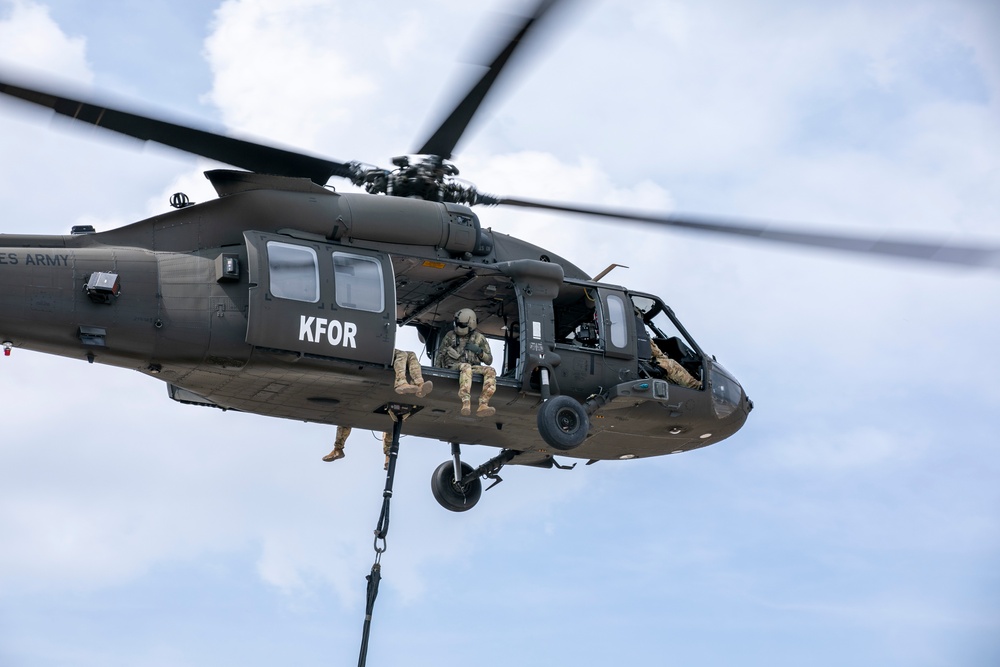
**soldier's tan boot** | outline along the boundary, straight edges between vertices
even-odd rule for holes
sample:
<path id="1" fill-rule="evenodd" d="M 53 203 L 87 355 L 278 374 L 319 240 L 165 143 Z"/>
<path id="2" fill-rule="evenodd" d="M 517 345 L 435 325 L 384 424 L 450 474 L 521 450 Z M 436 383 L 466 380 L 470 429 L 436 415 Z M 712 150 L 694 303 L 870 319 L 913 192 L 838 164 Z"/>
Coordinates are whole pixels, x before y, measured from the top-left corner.
<path id="1" fill-rule="evenodd" d="M 339 459 L 344 458 L 346 455 L 343 446 L 338 446 L 333 449 L 328 455 L 324 456 L 322 460 L 326 462 L 332 462 Z"/>
<path id="2" fill-rule="evenodd" d="M 470 399 L 463 399 L 462 403 L 461 414 L 464 416 L 469 416 L 471 413 Z"/>
<path id="3" fill-rule="evenodd" d="M 419 388 L 417 385 L 411 384 L 406 382 L 405 379 L 399 379 L 398 377 L 395 383 L 394 390 L 397 394 L 414 394 L 418 392 Z"/>
<path id="4" fill-rule="evenodd" d="M 424 381 L 421 379 L 416 379 L 416 383 L 417 388 L 416 395 L 418 398 L 422 398 L 430 394 L 433 389 L 433 382 L 429 381 Z"/>
<path id="5" fill-rule="evenodd" d="M 496 412 L 495 408 L 491 407 L 486 403 L 480 400 L 479 406 L 476 413 L 476 416 L 481 418 L 486 417 L 493 416 Z"/>
<path id="6" fill-rule="evenodd" d="M 334 443 L 334 449 L 327 455 L 323 457 L 323 461 L 330 462 L 346 457 L 344 450 L 346 442 L 352 431 L 352 427 L 342 426 L 338 426 Z"/>

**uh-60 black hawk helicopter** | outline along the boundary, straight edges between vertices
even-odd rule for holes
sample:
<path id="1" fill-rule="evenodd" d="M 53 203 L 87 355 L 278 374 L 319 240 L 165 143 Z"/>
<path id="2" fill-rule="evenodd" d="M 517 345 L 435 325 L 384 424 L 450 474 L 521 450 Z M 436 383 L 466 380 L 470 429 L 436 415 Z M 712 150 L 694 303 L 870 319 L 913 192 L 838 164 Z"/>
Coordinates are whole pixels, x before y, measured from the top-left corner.
<path id="1" fill-rule="evenodd" d="M 489 195 L 457 180 L 451 154 L 510 56 L 556 2 L 545 0 L 523 19 L 480 78 L 413 155 L 393 158 L 394 170 L 319 158 L 130 113 L 8 80 L 0 80 L 0 92 L 79 120 L 143 140 L 156 142 L 246 170 L 214 170 L 206 173 L 220 198 L 195 205 L 175 194 L 172 211 L 110 231 L 76 228 L 67 236 L 0 235 L 0 343 L 7 350 L 22 348 L 131 369 L 165 382 L 174 401 L 283 418 L 393 432 L 397 443 L 400 431 L 452 443 L 452 456 L 432 476 L 433 494 L 444 507 L 458 512 L 472 507 L 480 497 L 483 478 L 494 479 L 505 464 L 558 467 L 554 454 L 592 461 L 657 456 L 704 447 L 733 435 L 744 423 L 753 406 L 738 381 L 700 347 L 661 298 L 600 281 L 553 252 L 482 226 L 472 205 L 503 205 L 584 214 L 804 245 L 968 265 L 998 265 L 996 249 L 901 241 L 884 241 L 773 229 L 769 226 L 690 216 L 659 216 Z M 437 389 L 423 398 L 395 394 L 392 362 L 398 327 L 414 327 L 431 358 L 462 308 L 475 310 L 479 331 L 492 340 L 500 362 L 492 417 L 461 416 L 456 396 L 458 371 L 423 367 Z M 698 381 L 692 388 L 671 383 L 652 357 L 651 341 Z M 461 443 L 499 447 L 501 453 L 475 469 L 459 459 Z M 337 193 L 325 184 L 335 175 L 365 188 L 367 193 Z"/>

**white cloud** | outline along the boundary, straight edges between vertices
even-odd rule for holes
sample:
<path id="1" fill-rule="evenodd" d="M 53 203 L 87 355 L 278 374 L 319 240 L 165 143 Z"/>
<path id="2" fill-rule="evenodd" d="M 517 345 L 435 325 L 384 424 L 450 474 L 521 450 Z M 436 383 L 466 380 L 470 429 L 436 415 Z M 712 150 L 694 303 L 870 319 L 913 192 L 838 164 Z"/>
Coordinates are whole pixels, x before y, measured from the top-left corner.
<path id="1" fill-rule="evenodd" d="M 43 71 L 76 81 L 89 82 L 93 76 L 86 64 L 84 58 L 86 43 L 83 37 L 72 37 L 64 33 L 52 19 L 49 10 L 44 5 L 28 0 L 8 0 L 3 3 L 10 8 L 0 22 L 0 62 L 16 64 L 20 67 Z M 0 4 L 0 10 L 5 8 Z"/>
<path id="2" fill-rule="evenodd" d="M 337 5 L 313 0 L 277 3 L 264 0 L 229 0 L 218 9 L 213 32 L 206 44 L 206 53 L 216 81 L 208 98 L 222 111 L 225 122 L 230 126 L 295 145 L 307 147 L 315 143 L 322 127 L 353 118 L 352 109 L 359 99 L 372 93 L 377 88 L 370 75 L 354 71 L 344 52 L 343 37 L 352 28 Z"/>

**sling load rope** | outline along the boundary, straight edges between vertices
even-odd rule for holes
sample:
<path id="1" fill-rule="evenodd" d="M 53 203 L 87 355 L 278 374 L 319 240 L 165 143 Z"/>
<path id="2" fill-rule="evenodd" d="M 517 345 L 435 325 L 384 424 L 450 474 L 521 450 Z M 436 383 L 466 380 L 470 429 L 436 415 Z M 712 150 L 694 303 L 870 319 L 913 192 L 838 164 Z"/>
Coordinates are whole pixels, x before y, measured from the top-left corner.
<path id="1" fill-rule="evenodd" d="M 366 576 L 367 584 L 366 605 L 358 667 L 365 667 L 373 609 L 381 577 L 380 556 L 388 549 L 386 540 L 389 524 L 390 503 L 402 424 L 403 419 L 409 414 L 409 409 L 396 404 L 392 404 L 387 407 L 387 412 L 393 420 L 393 429 L 391 446 L 388 454 L 389 458 L 381 513 L 374 534 L 375 560 L 370 574 Z"/>

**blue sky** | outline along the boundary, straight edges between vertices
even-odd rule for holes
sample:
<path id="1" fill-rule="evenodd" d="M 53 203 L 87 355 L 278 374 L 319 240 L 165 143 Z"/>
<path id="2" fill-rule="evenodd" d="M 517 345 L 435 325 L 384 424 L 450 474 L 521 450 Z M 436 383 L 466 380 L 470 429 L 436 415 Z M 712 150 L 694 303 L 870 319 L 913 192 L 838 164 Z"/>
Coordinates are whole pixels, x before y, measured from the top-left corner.
<path id="1" fill-rule="evenodd" d="M 456 654 L 485 665 L 672 663 L 688 665 L 992 665 L 1000 663 L 1000 384 L 1000 276 L 995 272 L 888 262 L 515 211 L 481 210 L 482 223 L 556 250 L 594 274 L 617 261 L 614 281 L 665 297 L 700 344 L 738 377 L 757 406 L 744 430 L 726 442 L 678 457 L 580 466 L 571 472 L 510 468 L 473 511 L 456 516 L 440 508 L 429 494 L 429 473 L 449 455 L 447 444 L 405 436 L 368 664 L 438 664 Z M 991 3 L 918 1 L 849 3 L 593 1 L 562 15 L 458 148 L 461 173 L 489 192 L 646 209 L 736 215 L 831 230 L 1000 242 L 1000 13 Z M 345 461 L 324 465 L 333 428 L 186 407 L 169 401 L 162 385 L 128 372 L 16 350 L 0 362 L 0 400 L 5 408 L 0 445 L 0 665 L 338 664 L 357 657 L 383 475 L 378 441 L 366 431 L 353 434 Z M 115 100 L 330 156 L 382 164 L 418 145 L 489 32 L 489 10 L 460 1 L 355 3 L 312 0 L 124 3 L 0 0 L 0 63 L 50 73 Z M 180 189 L 199 202 L 214 196 L 201 173 L 210 163 L 65 127 L 0 100 L 0 188 L 5 232 L 65 233 L 75 223 L 106 229 L 162 212 Z M 466 459 L 477 465 L 494 452 L 466 447 Z"/>

